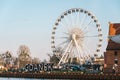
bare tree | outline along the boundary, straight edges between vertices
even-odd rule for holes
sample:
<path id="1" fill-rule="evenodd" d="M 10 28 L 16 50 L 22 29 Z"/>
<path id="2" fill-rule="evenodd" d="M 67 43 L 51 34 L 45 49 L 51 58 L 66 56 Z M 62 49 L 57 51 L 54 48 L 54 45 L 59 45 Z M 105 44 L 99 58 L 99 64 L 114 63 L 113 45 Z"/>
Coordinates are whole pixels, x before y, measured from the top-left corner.
<path id="1" fill-rule="evenodd" d="M 57 65 L 59 61 L 59 58 L 55 56 L 57 55 L 53 54 L 50 58 L 50 62 L 54 63 L 54 65 Z"/>
<path id="2" fill-rule="evenodd" d="M 3 54 L 0 54 L 0 65 L 4 66 L 4 61 Z"/>
<path id="3" fill-rule="evenodd" d="M 18 54 L 17 52 L 18 56 L 19 64 L 19 68 L 23 68 L 27 63 L 31 63 L 32 61 L 30 54 L 31 54 L 30 51 L 30 49 L 25 45 L 21 45 L 18 50 Z"/>
<path id="4" fill-rule="evenodd" d="M 11 52 L 9 51 L 4 52 L 6 53 L 1 54 L 1 59 L 3 60 L 4 66 L 9 68 L 12 67 L 13 63 L 13 57 Z"/>
<path id="5" fill-rule="evenodd" d="M 35 57 L 32 61 L 32 63 L 36 64 L 40 63 L 40 62 L 39 58 L 37 58 Z"/>
<path id="6" fill-rule="evenodd" d="M 21 45 L 18 50 L 18 58 L 21 60 L 28 60 L 32 58 L 30 56 L 31 52 L 30 54 L 30 49 L 26 46 L 25 45 Z"/>
<path id="7" fill-rule="evenodd" d="M 51 53 L 46 54 L 48 55 L 50 59 L 49 62 L 51 62 L 55 64 L 53 65 L 57 65 L 62 56 L 63 51 L 61 47 L 59 47 L 55 49 L 53 54 Z"/>

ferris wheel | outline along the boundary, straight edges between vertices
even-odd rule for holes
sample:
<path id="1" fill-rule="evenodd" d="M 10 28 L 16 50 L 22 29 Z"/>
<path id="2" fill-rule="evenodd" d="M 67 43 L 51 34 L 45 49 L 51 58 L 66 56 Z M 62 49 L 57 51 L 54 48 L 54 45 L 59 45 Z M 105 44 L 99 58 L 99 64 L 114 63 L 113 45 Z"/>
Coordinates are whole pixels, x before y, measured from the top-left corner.
<path id="1" fill-rule="evenodd" d="M 77 62 L 78 60 L 80 64 L 83 63 L 88 60 L 91 60 L 91 57 L 94 57 L 95 59 L 95 55 L 99 54 L 102 44 L 102 30 L 100 24 L 95 16 L 95 15 L 88 11 L 80 8 L 74 8 L 66 11 L 60 15 L 53 26 L 52 34 L 51 39 L 51 45 L 52 51 L 56 54 L 57 54 L 56 51 L 57 48 L 61 48 L 61 55 L 60 60 L 58 64 L 58 66 L 63 63 L 67 63 L 68 61 L 72 62 L 73 58 L 77 58 Z"/>

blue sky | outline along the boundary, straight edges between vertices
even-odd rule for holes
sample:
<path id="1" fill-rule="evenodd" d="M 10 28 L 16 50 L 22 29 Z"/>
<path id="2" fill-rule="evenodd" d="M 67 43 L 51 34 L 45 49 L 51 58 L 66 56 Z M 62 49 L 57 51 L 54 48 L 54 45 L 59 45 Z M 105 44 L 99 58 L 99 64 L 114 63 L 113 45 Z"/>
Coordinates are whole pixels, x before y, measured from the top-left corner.
<path id="1" fill-rule="evenodd" d="M 102 50 L 105 51 L 105 50 L 107 43 L 108 24 L 108 22 L 113 22 L 117 23 L 120 22 L 120 9 L 119 11 L 120 5 L 119 6 L 120 0 L 77 0 L 0 0 L 0 52 L 4 52 L 7 50 L 11 51 L 14 54 L 12 55 L 17 55 L 17 51 L 20 45 L 26 45 L 30 48 L 31 52 L 31 55 L 34 57 L 38 57 L 42 60 L 47 59 L 47 53 L 51 53 L 50 43 L 51 41 L 50 36 L 51 38 L 52 27 L 55 22 L 56 19 L 65 11 L 72 8 L 82 8 L 87 10 L 90 11 L 95 14 L 99 21 L 102 27 L 104 38 Z"/>

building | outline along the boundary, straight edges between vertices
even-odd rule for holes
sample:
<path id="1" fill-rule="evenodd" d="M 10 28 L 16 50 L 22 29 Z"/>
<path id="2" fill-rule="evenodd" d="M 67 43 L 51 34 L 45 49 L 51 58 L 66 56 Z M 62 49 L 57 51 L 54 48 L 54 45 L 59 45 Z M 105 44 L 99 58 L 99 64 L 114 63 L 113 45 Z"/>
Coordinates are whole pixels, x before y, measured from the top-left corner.
<path id="1" fill-rule="evenodd" d="M 104 52 L 104 72 L 113 73 L 113 72 L 120 73 L 120 23 L 109 23 L 109 29 L 108 44 L 106 50 L 106 52 Z"/>

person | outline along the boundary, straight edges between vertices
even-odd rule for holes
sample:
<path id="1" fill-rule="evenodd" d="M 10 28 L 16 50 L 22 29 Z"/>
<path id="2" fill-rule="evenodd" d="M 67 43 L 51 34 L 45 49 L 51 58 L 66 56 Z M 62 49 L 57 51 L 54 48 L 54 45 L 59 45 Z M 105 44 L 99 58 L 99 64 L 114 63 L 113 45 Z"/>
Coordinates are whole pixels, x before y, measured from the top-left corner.
<path id="1" fill-rule="evenodd" d="M 112 68 L 112 73 L 116 74 L 115 73 L 115 69 L 114 64 Z"/>
<path id="2" fill-rule="evenodd" d="M 113 73 L 118 73 L 118 64 L 114 64 L 113 67 Z"/>

